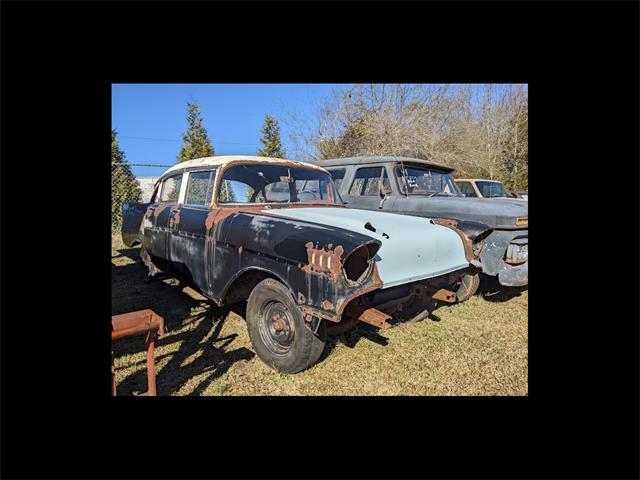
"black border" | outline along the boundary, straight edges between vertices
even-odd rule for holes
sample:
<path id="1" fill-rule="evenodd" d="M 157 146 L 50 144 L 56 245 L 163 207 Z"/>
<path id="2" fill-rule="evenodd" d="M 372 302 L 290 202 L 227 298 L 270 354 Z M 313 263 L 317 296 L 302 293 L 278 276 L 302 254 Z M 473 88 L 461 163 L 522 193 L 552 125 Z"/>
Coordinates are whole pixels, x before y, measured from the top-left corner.
<path id="1" fill-rule="evenodd" d="M 2 476 L 9 478 L 427 478 L 638 478 L 638 194 L 638 2 L 483 3 L 479 2 L 427 3 L 266 3 L 140 2 L 136 3 L 10 2 L 1 3 L 2 116 L 1 171 L 2 266 L 1 345 Z M 531 97 L 532 211 L 534 258 L 530 316 L 530 394 L 528 398 L 158 398 L 153 401 L 108 397 L 108 334 L 99 321 L 110 313 L 109 229 L 108 224 L 110 89 L 111 82 L 213 82 L 528 82 Z M 266 421 L 265 411 L 287 410 L 291 428 L 283 434 Z M 621 187 L 604 191 L 596 187 L 607 174 Z M 79 357 L 85 361 L 82 371 L 68 371 L 66 366 Z M 285 458 L 273 458 L 274 441 L 285 447 Z M 556 191 L 545 187 L 550 176 L 561 183 Z"/>

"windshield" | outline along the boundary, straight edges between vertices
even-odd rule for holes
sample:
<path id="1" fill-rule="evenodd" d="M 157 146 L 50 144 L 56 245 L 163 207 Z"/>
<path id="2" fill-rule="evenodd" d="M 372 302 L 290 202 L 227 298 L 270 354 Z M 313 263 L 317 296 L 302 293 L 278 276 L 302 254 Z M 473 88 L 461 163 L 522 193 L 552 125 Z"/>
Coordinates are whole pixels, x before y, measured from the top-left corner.
<path id="1" fill-rule="evenodd" d="M 339 197 L 332 179 L 329 174 L 309 168 L 262 164 L 246 164 L 231 167 L 225 171 L 219 188 L 218 203 L 308 203 L 341 204 Z"/>
<path id="2" fill-rule="evenodd" d="M 410 195 L 435 195 L 439 194 L 446 195 L 461 196 L 452 179 L 449 173 L 424 167 L 405 166 L 404 171 L 400 165 L 395 169 L 400 189 L 403 194 L 407 193 Z"/>
<path id="3" fill-rule="evenodd" d="M 491 181 L 476 181 L 476 185 L 482 196 L 486 198 L 507 197 L 509 196 L 508 192 L 504 189 L 503 185 L 499 182 Z"/>

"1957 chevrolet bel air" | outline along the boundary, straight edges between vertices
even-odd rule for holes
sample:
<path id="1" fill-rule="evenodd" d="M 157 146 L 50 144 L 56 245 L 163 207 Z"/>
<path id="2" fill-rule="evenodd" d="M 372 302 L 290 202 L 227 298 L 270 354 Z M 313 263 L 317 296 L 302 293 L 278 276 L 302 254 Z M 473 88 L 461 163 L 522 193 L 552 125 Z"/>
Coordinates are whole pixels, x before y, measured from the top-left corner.
<path id="1" fill-rule="evenodd" d="M 122 240 L 129 246 L 141 243 L 141 256 L 151 276 L 161 271 L 188 281 L 218 305 L 248 300 L 246 318 L 250 337 L 256 353 L 269 366 L 283 373 L 296 373 L 315 363 L 323 351 L 327 334 L 344 331 L 361 321 L 386 329 L 390 318 L 420 319 L 426 317 L 433 299 L 455 302 L 455 294 L 444 287 L 458 280 L 474 259 L 468 241 L 459 229 L 432 219 L 398 215 L 390 213 L 348 209 L 343 206 L 331 175 L 321 167 L 294 161 L 261 157 L 227 156 L 191 160 L 173 166 L 158 179 L 150 204 L 132 203 L 124 205 Z"/>

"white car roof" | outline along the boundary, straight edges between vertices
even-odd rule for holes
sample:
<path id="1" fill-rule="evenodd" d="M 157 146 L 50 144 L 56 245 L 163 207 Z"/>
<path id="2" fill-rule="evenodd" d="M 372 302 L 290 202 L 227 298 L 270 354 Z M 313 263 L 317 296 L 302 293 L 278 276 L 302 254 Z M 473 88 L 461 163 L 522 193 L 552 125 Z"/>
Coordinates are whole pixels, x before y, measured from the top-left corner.
<path id="1" fill-rule="evenodd" d="M 305 162 L 277 158 L 245 155 L 231 155 L 227 156 L 215 156 L 199 158 L 178 163 L 169 168 L 165 173 L 186 168 L 204 166 L 221 166 L 233 161 L 244 160 L 259 163 L 281 163 L 285 162 L 299 166 L 311 168 L 321 171 L 326 172 L 324 168 Z"/>

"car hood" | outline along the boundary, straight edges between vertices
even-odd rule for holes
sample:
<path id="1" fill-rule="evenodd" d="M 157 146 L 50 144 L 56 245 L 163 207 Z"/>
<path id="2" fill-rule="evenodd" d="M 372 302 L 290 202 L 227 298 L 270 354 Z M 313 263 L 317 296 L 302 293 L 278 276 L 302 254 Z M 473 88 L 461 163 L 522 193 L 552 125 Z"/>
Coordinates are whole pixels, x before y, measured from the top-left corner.
<path id="1" fill-rule="evenodd" d="M 381 242 L 381 246 L 376 255 L 375 259 L 380 277 L 383 282 L 383 289 L 445 274 L 468 267 L 469 263 L 466 259 L 462 240 L 457 233 L 446 227 L 434 224 L 428 219 L 420 217 L 399 215 L 382 212 L 341 208 L 289 208 L 291 209 L 264 210 L 265 214 L 275 215 L 301 221 L 334 226 L 357 233 L 367 235 Z M 375 231 L 365 227 L 368 223 Z"/>
<path id="2" fill-rule="evenodd" d="M 416 215 L 433 218 L 439 217 L 473 221 L 483 223 L 493 228 L 528 228 L 528 202 L 514 199 L 486 199 L 462 197 L 437 197 L 409 196 L 409 198 L 400 197 L 392 207 L 394 212 L 410 215 Z M 517 218 L 527 217 L 526 223 L 517 222 Z"/>

